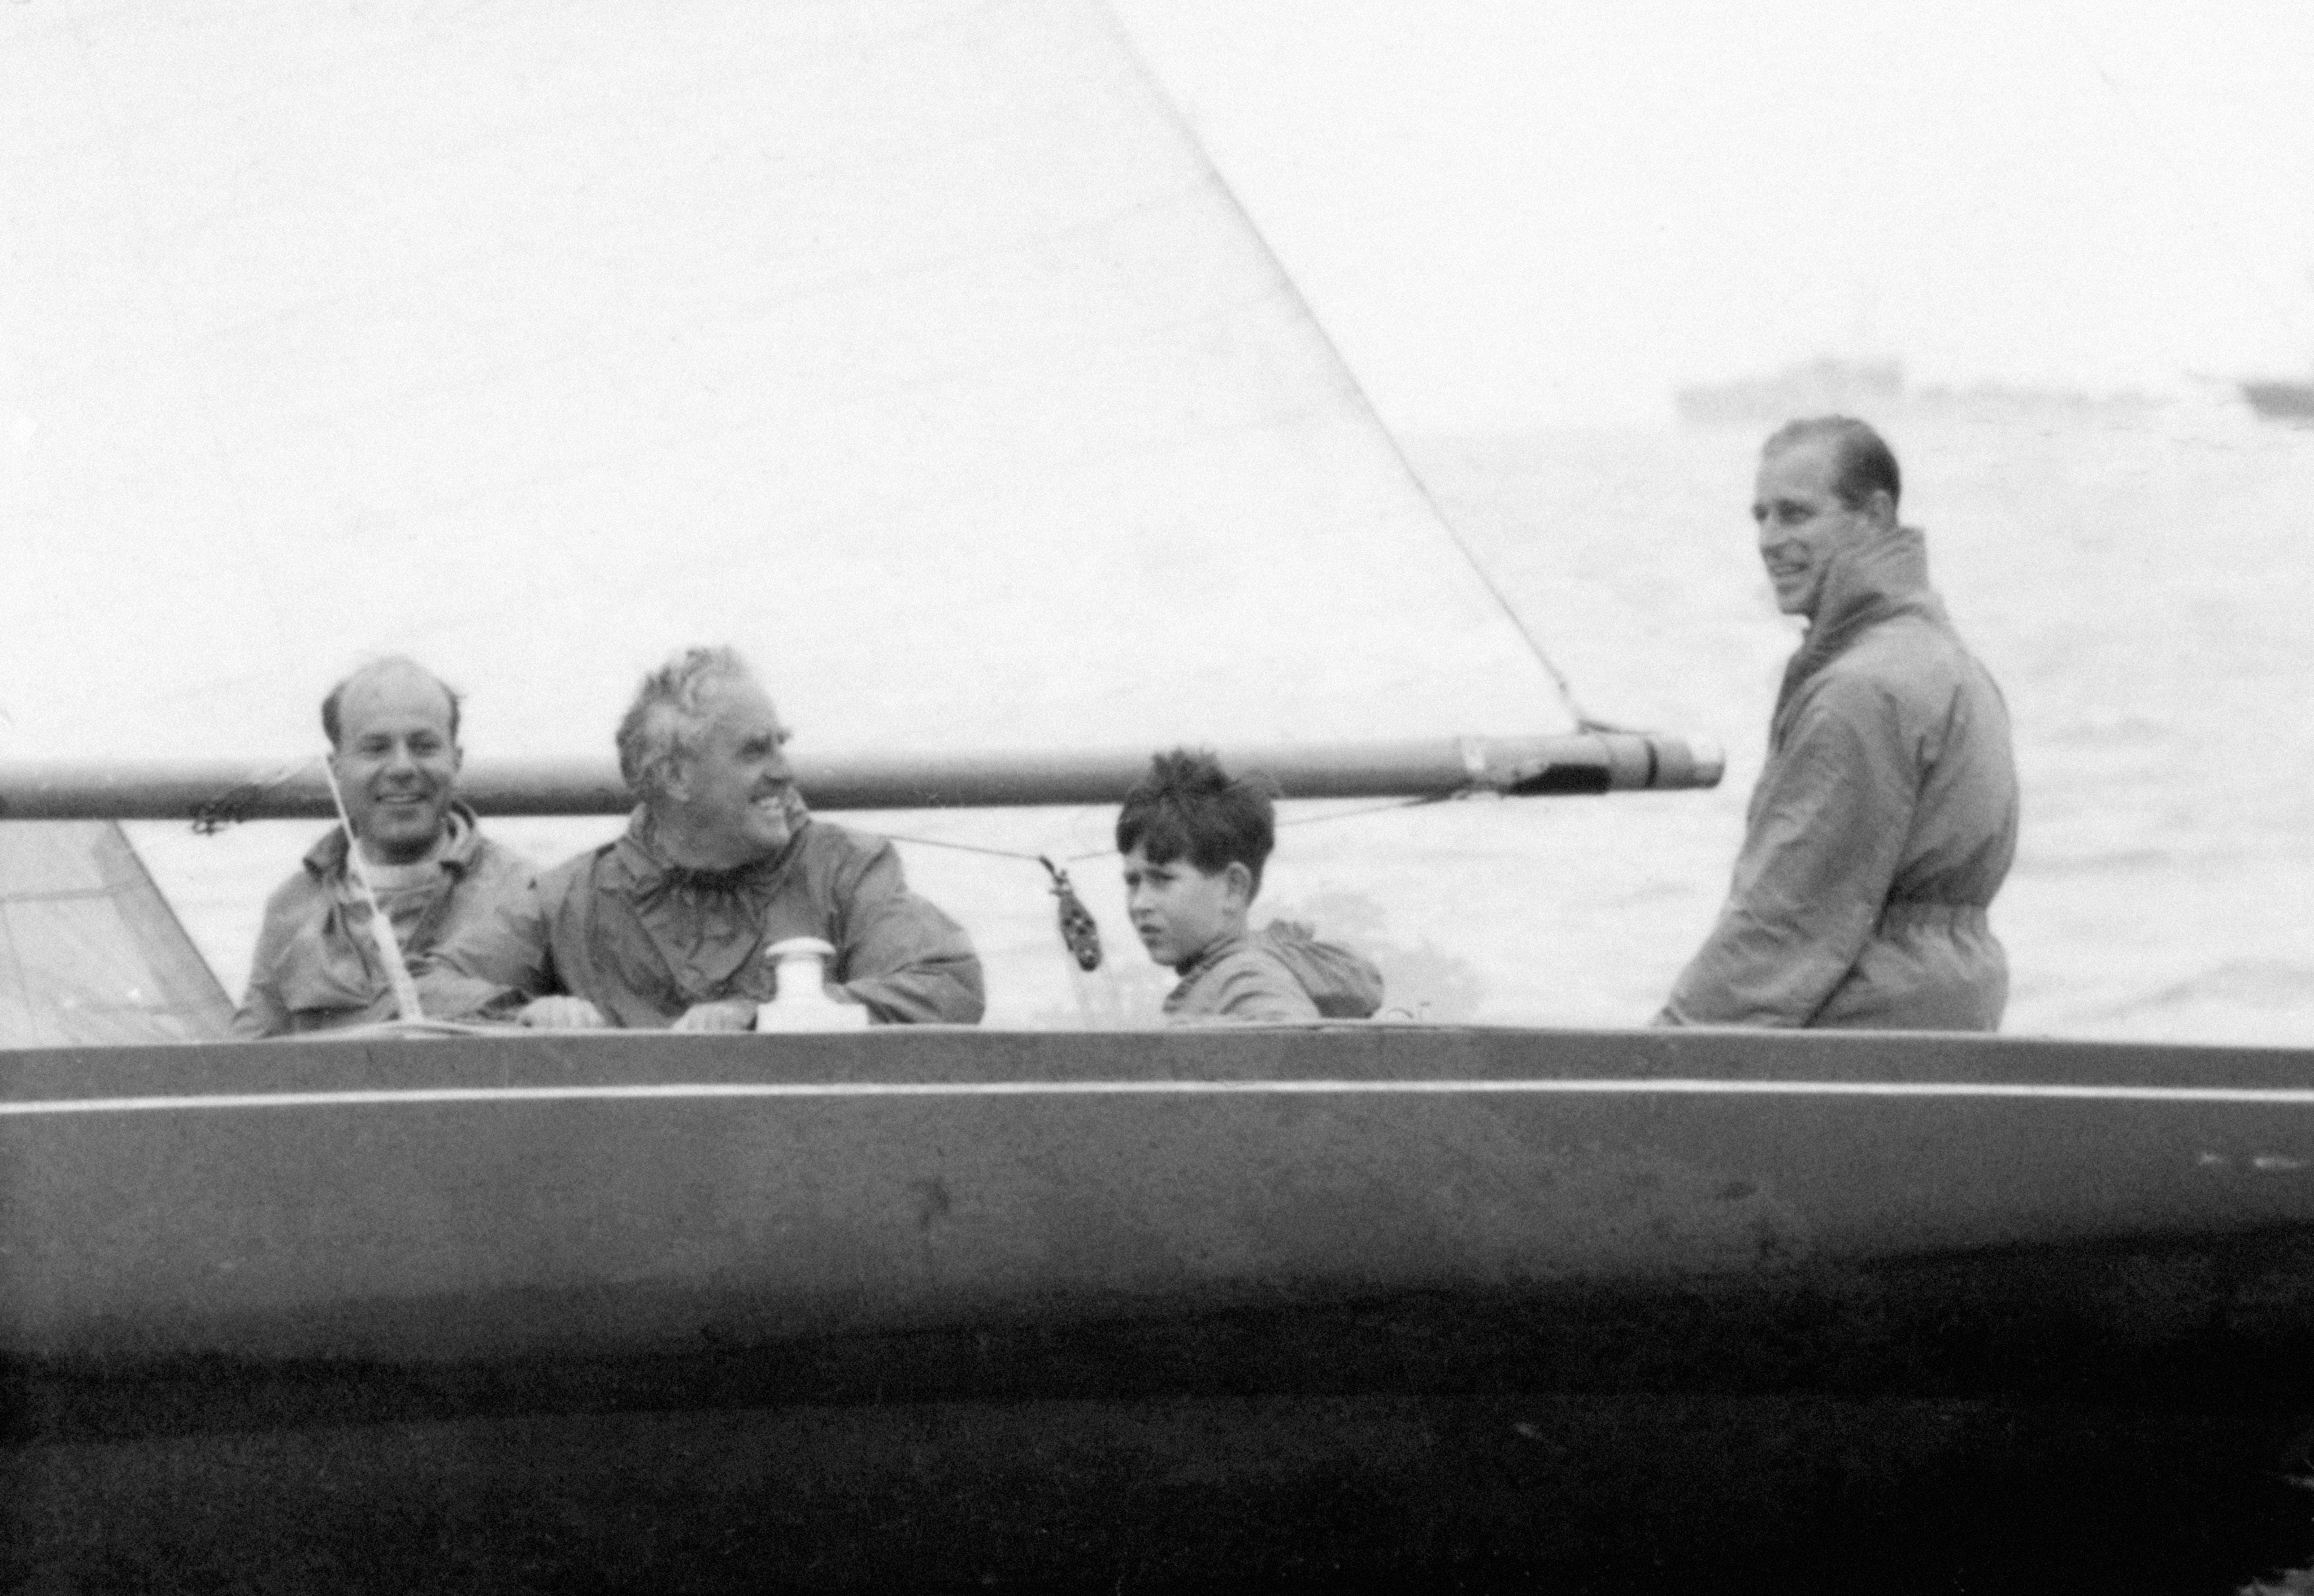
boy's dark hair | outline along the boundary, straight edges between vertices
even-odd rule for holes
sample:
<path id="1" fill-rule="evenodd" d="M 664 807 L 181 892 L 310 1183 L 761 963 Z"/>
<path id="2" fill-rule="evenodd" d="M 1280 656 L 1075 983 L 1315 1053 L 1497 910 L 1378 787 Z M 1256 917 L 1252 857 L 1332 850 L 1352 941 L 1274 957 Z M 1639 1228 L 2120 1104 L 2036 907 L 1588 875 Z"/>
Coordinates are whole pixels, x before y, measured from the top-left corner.
<path id="1" fill-rule="evenodd" d="M 1149 772 L 1127 794 L 1117 822 L 1116 841 L 1119 854 L 1139 846 L 1151 863 L 1164 863 L 1186 855 L 1198 869 L 1210 875 L 1242 862 L 1251 873 L 1253 891 L 1259 892 L 1263 867 L 1275 844 L 1274 797 L 1270 783 L 1259 776 L 1232 780 L 1210 751 L 1178 749 L 1153 756 Z"/>

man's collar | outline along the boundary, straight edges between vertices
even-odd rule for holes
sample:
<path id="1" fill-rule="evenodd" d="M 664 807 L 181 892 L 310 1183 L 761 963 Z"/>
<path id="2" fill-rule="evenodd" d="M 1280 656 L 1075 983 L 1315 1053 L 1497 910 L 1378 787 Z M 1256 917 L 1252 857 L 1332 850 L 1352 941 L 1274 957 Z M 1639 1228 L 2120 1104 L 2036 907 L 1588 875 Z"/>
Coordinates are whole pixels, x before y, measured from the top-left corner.
<path id="1" fill-rule="evenodd" d="M 1924 535 L 1919 528 L 1900 525 L 1872 533 L 1839 551 L 1827 572 L 1816 611 L 1808 622 L 1810 634 L 1840 632 L 1854 621 L 1908 608 L 1934 606 L 1938 604 L 1929 584 Z"/>
<path id="2" fill-rule="evenodd" d="M 623 875 L 628 891 L 640 895 L 677 887 L 711 891 L 741 890 L 775 879 L 800 850 L 805 833 L 812 823 L 808 814 L 799 818 L 788 842 L 775 851 L 743 864 L 719 870 L 706 870 L 678 865 L 667 857 L 658 837 L 656 824 L 647 806 L 639 806 L 631 816 L 628 827 L 613 846 L 611 855 Z"/>
<path id="3" fill-rule="evenodd" d="M 454 801 L 445 817 L 447 842 L 437 860 L 454 874 L 462 874 L 471 867 L 482 844 L 478 817 L 465 803 Z M 341 824 L 324 834 L 304 856 L 304 866 L 316 879 L 325 879 L 346 871 L 349 850 L 347 835 Z"/>

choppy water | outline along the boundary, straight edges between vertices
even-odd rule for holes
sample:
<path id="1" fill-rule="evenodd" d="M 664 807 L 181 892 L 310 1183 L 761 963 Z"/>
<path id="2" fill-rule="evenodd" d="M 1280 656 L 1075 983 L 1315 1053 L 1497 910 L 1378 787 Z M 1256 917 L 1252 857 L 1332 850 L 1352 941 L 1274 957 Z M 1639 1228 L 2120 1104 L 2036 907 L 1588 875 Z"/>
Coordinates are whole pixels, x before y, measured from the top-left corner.
<path id="1" fill-rule="evenodd" d="M 1907 474 L 1906 517 L 1929 530 L 1932 578 L 2010 701 L 2027 802 L 2020 856 L 1992 917 L 2013 962 L 2009 1032 L 2122 1038 L 2314 1044 L 2314 433 L 2271 428 L 2219 405 L 2146 412 L 1950 415 L 1888 423 Z M 1713 916 L 1736 847 L 1778 671 L 1796 635 L 1768 602 L 1745 513 L 1756 437 L 1744 431 L 1664 429 L 1417 438 L 1410 451 L 1432 492 L 1600 717 L 1717 739 L 1728 749 L 1728 777 L 1716 792 L 1457 805 L 1343 816 L 1343 807 L 1293 807 L 1263 898 L 1376 950 L 1400 1001 L 1440 1018 L 1578 1025 L 1636 1025 L 1649 1014 Z M 913 878 L 968 924 L 991 965 L 991 1020 L 1029 1025 L 1146 1014 L 1166 984 L 1129 939 L 1110 858 L 1074 866 L 1112 948 L 1107 973 L 1082 981 L 1062 955 L 1034 865 L 909 844 Z M 315 833 L 311 825 L 265 825 L 205 841 L 175 827 L 135 827 L 137 841 L 227 986 L 239 990 L 264 895 Z M 1098 855 L 1110 811 L 846 817 L 900 833 L 999 847 Z M 1279 595 L 1275 613 L 1320 675 L 1357 643 L 1336 621 Z M 499 829 L 544 862 L 608 834 L 614 823 L 520 822 Z M 1438 731 L 1515 731 L 1559 724 L 1558 705 L 1539 698 L 1532 727 L 1470 723 Z"/>

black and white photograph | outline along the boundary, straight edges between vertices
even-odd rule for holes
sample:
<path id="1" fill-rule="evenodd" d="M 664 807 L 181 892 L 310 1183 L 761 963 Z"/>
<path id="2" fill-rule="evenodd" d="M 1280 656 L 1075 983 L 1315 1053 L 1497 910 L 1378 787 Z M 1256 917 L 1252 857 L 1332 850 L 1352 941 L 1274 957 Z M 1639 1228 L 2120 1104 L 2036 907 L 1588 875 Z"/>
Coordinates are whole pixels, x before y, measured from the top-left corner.
<path id="1" fill-rule="evenodd" d="M 0 0 L 0 1592 L 1772 1592 L 2314 1596 L 2314 9 L 2301 0 L 1578 5 L 1502 0 Z"/>

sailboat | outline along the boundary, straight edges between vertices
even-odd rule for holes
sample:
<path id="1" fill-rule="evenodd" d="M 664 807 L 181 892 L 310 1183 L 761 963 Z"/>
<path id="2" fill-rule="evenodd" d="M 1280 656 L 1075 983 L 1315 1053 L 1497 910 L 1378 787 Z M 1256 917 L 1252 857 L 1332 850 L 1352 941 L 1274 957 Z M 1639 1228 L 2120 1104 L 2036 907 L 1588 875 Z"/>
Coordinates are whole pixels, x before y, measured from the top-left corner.
<path id="1" fill-rule="evenodd" d="M 512 1035 L 26 1047 L 0 1057 L 0 1345 L 10 1588 L 150 1583 L 254 1589 L 1125 1587 L 1530 1577 L 1852 1544 L 1990 1556 L 1999 1525 L 2064 1523 L 2066 1556 L 2160 1556 L 2265 1565 L 2299 1548 L 2253 1537 L 2314 1417 L 2314 1054 L 1979 1038 L 1551 1029 L 1411 1022 L 1190 1033 L 1002 1026 L 773 1037 Z M 1278 769 L 1291 796 L 1602 793 L 1718 779 L 1709 749 L 1576 722 L 1528 731 L 1550 693 L 1294 292 L 1101 12 L 1060 0 L 464 11 L 241 3 L 8 9 L 0 98 L 21 150 L 0 198 L 10 249 L 7 513 L 25 535 L 0 641 L 11 718 L 0 810 L 12 826 L 317 816 L 307 692 L 367 648 L 406 647 L 468 687 L 469 795 L 488 813 L 614 813 L 625 801 L 595 745 L 638 669 L 676 643 L 729 639 L 758 657 L 797 723 L 849 730 L 801 780 L 822 810 L 1111 802 L 1139 749 L 1194 736 Z M 1316 666 L 1280 604 L 1330 614 L 1346 647 Z M 992 729 L 1026 726 L 1047 752 L 989 755 Z M 1391 647 L 1386 622 L 1420 612 L 1420 648 Z"/>

